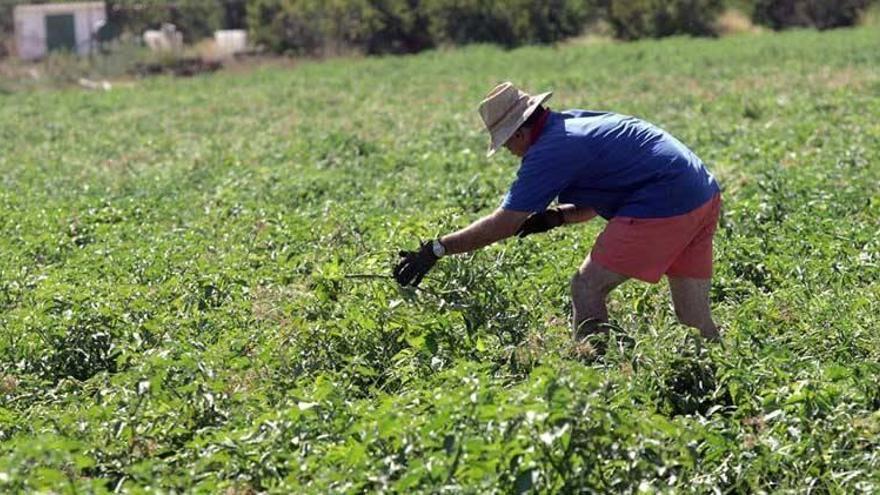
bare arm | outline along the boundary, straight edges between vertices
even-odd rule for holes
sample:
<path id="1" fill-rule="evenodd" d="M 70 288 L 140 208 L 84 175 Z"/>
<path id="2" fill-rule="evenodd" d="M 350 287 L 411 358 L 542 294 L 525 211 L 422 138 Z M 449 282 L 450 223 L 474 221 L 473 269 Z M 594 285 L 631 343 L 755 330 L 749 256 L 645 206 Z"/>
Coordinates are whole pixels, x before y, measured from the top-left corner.
<path id="1" fill-rule="evenodd" d="M 467 227 L 451 234 L 441 237 L 440 242 L 445 246 L 447 254 L 458 254 L 473 251 L 514 235 L 529 213 L 507 210 L 499 208 L 492 213 L 474 222 Z"/>
<path id="2" fill-rule="evenodd" d="M 564 223 L 569 224 L 580 223 L 588 221 L 597 216 L 597 212 L 592 208 L 587 207 L 585 208 L 579 208 L 571 204 L 559 205 L 558 209 L 563 213 Z"/>
<path id="3" fill-rule="evenodd" d="M 597 215 L 592 208 L 577 208 L 573 205 L 562 205 L 558 208 L 562 213 L 561 217 L 556 211 L 551 214 L 556 219 L 553 225 L 546 224 L 547 211 L 532 215 L 528 212 L 499 209 L 473 223 L 469 226 L 451 234 L 444 236 L 439 240 L 445 248 L 445 254 L 457 254 L 476 250 L 503 239 L 516 235 L 525 236 L 529 221 L 539 219 L 532 228 L 528 229 L 532 233 L 543 232 L 557 226 L 561 223 L 577 223 L 586 221 Z M 393 269 L 394 278 L 403 286 L 411 285 L 417 287 L 424 276 L 434 265 L 438 259 L 438 253 L 434 250 L 437 246 L 430 242 L 424 242 L 417 251 L 401 251 L 402 260 Z"/>

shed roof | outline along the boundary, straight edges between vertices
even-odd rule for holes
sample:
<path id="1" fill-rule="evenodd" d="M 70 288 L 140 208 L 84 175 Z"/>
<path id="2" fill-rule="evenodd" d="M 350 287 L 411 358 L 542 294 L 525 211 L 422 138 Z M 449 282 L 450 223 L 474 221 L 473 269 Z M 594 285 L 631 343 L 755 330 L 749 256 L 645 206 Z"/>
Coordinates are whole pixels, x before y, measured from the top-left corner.
<path id="1" fill-rule="evenodd" d="M 26 14 L 55 13 L 75 12 L 84 10 L 105 9 L 105 2 L 75 2 L 73 3 L 59 3 L 39 4 L 19 5 L 14 7 L 14 15 Z"/>

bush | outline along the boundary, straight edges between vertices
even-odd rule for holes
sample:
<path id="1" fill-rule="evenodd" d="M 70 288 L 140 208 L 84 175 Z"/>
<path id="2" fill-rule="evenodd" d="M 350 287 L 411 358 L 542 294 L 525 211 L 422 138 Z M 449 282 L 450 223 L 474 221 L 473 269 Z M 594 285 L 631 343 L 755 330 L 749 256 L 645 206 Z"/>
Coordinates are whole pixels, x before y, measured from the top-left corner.
<path id="1" fill-rule="evenodd" d="M 369 54 L 394 53 L 415 53 L 432 47 L 436 44 L 431 33 L 430 16 L 423 0 L 368 0 L 363 6 L 367 21 L 363 31 L 353 40 Z"/>
<path id="2" fill-rule="evenodd" d="M 596 11 L 591 0 L 551 0 L 546 2 L 486 0 L 335 0 L 324 2 L 314 0 L 248 0 L 248 24 L 251 28 L 252 39 L 273 51 L 312 54 L 320 54 L 340 48 L 358 48 L 369 54 L 388 53 L 414 53 L 443 43 L 462 44 L 474 42 L 491 42 L 510 47 L 533 42 L 553 42 L 579 33 L 585 23 Z"/>
<path id="3" fill-rule="evenodd" d="M 544 2 L 535 2 L 523 0 L 504 2 L 489 0 L 435 0 L 430 4 L 429 11 L 433 24 L 434 38 L 441 42 L 460 44 L 475 42 L 491 42 L 510 47 L 526 43 L 549 43 L 579 34 L 587 21 L 596 15 L 597 9 L 591 2 L 580 0 L 552 0 Z"/>
<path id="4" fill-rule="evenodd" d="M 370 21 L 366 1 L 353 0 L 249 0 L 247 7 L 247 23 L 250 27 L 251 38 L 254 43 L 262 44 L 272 52 L 317 55 L 355 45 L 363 38 L 362 33 Z"/>
<path id="5" fill-rule="evenodd" d="M 225 4 L 230 3 L 222 0 L 178 0 L 172 3 L 165 0 L 146 0 L 134 3 L 123 0 L 112 0 L 107 2 L 108 24 L 113 26 L 113 31 L 118 33 L 124 31 L 140 35 L 147 29 L 157 29 L 164 23 L 173 23 L 183 35 L 185 42 L 191 43 L 213 35 L 214 31 L 224 26 Z"/>
<path id="6" fill-rule="evenodd" d="M 777 30 L 793 27 L 814 27 L 820 29 L 827 29 L 855 25 L 863 13 L 870 5 L 870 0 L 757 0 L 754 7 L 753 20 L 757 23 L 762 24 Z"/>
<path id="7" fill-rule="evenodd" d="M 658 37 L 681 34 L 687 34 L 703 36 L 715 34 L 713 24 L 724 5 L 723 0 L 609 0 L 607 4 L 607 17 L 613 28 L 617 37 L 630 40 L 648 37 Z"/>

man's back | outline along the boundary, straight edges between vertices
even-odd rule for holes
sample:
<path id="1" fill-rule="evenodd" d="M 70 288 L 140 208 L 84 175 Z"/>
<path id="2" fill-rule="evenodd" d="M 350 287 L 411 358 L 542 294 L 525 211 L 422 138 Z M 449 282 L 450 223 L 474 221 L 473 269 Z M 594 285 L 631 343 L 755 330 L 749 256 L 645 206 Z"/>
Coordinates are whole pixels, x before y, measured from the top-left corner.
<path id="1" fill-rule="evenodd" d="M 613 113 L 578 110 L 551 113 L 538 139 L 525 155 L 516 181 L 504 201 L 503 208 L 520 211 L 541 211 L 558 195 L 559 202 L 594 208 L 602 217 L 626 216 L 649 218 L 673 216 L 689 212 L 711 198 L 719 189 L 716 182 L 697 156 L 673 136 L 652 124 L 633 117 Z"/>

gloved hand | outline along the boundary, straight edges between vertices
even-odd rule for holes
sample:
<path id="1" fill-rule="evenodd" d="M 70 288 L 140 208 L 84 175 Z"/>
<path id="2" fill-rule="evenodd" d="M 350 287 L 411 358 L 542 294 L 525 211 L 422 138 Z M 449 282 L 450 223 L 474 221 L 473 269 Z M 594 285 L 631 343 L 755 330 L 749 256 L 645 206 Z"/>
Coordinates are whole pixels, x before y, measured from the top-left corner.
<path id="1" fill-rule="evenodd" d="M 522 238 L 532 234 L 545 232 L 564 224 L 564 217 L 562 211 L 555 208 L 551 208 L 539 213 L 534 213 L 528 216 L 515 234 Z"/>
<path id="2" fill-rule="evenodd" d="M 439 258 L 433 253 L 432 241 L 425 241 L 420 246 L 419 251 L 400 251 L 398 255 L 402 258 L 393 270 L 393 274 L 398 283 L 403 286 L 410 285 L 413 287 L 417 287 L 425 275 L 434 265 Z"/>

